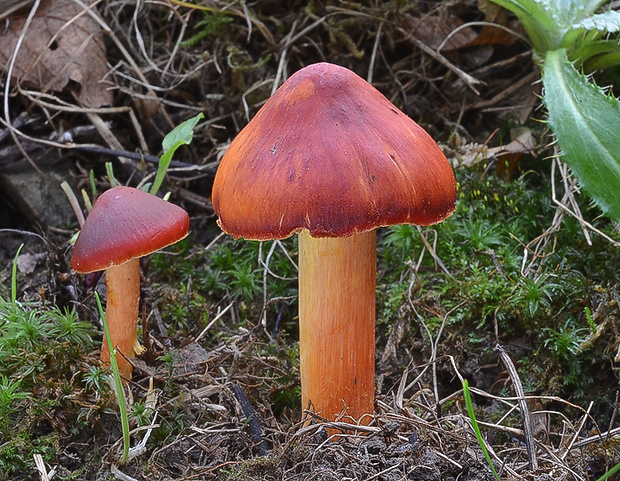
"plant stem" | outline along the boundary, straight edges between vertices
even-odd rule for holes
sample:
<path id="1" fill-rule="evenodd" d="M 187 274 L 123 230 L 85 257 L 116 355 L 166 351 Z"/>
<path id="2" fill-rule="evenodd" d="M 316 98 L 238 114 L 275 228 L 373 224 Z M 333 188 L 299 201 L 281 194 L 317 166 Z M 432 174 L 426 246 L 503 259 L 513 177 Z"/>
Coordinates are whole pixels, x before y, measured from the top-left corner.
<path id="1" fill-rule="evenodd" d="M 67 197 L 74 212 L 78 221 L 80 228 L 83 226 L 85 219 L 76 196 L 67 181 L 63 181 L 60 186 Z"/>
<path id="2" fill-rule="evenodd" d="M 306 230 L 299 233 L 299 286 L 300 364 L 303 408 L 310 404 L 312 410 L 324 418 L 334 420 L 346 406 L 348 416 L 358 420 L 373 413 L 374 397 L 375 307 L 376 261 L 376 231 L 369 232 L 344 238 L 312 238 Z"/>
<path id="3" fill-rule="evenodd" d="M 509 374 L 517 397 L 523 421 L 525 442 L 528 455 L 528 459 L 531 472 L 538 469 L 535 440 L 529 410 L 520 378 L 512 361 L 502 346 L 497 343 L 495 349 Z"/>

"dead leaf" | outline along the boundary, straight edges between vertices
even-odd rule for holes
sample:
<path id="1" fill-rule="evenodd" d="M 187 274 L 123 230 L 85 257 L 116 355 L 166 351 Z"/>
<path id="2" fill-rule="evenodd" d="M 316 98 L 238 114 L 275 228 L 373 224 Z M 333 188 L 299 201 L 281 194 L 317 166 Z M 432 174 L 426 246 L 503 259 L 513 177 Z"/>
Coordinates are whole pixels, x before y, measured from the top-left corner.
<path id="1" fill-rule="evenodd" d="M 36 256 L 31 254 L 25 253 L 27 254 L 21 254 L 17 259 L 17 268 L 20 273 L 29 274 L 33 273 L 40 259 L 40 256 Z"/>
<path id="2" fill-rule="evenodd" d="M 478 8 L 484 13 L 486 25 L 481 30 L 479 35 L 473 43 L 472 41 L 472 46 L 481 45 L 510 45 L 516 42 L 518 38 L 515 33 L 522 35 L 522 29 L 520 23 L 510 15 L 508 15 L 508 11 L 502 7 L 488 0 L 478 0 Z"/>
<path id="3" fill-rule="evenodd" d="M 488 152 L 489 157 L 494 156 L 497 158 L 496 170 L 499 176 L 505 180 L 511 179 L 519 162 L 525 154 L 532 154 L 535 147 L 535 143 L 534 138 L 530 129 L 526 127 L 517 127 L 511 130 L 511 135 L 512 141 L 505 145 L 489 149 Z"/>
<path id="4" fill-rule="evenodd" d="M 454 168 L 463 166 L 467 167 L 493 159 L 499 160 L 511 160 L 516 163 L 524 154 L 534 154 L 535 142 L 533 135 L 530 129 L 526 127 L 516 127 L 510 131 L 512 140 L 507 144 L 494 147 L 476 143 L 466 143 L 458 138 L 455 140 L 456 146 L 452 148 L 444 147 L 444 152 L 449 159 Z"/>
<path id="5" fill-rule="evenodd" d="M 521 154 L 530 153 L 534 150 L 535 146 L 534 138 L 530 129 L 526 127 L 516 127 L 511 130 L 511 142 L 501 146 L 490 148 L 488 150 L 488 157 L 510 154 Z"/>
<path id="6" fill-rule="evenodd" d="M 458 50 L 471 44 L 475 39 L 477 35 L 473 29 L 468 27 L 460 27 L 465 23 L 460 19 L 454 16 L 443 18 L 438 16 L 428 15 L 420 18 L 408 16 L 404 20 L 403 28 L 407 30 L 415 37 L 434 50 L 437 50 L 440 46 L 442 51 Z"/>
<path id="7" fill-rule="evenodd" d="M 62 92 L 66 87 L 74 90 L 80 105 L 94 108 L 112 104 L 112 94 L 101 81 L 108 70 L 106 52 L 101 29 L 95 20 L 76 3 L 71 0 L 43 0 L 27 31 L 18 53 L 12 75 L 12 81 L 42 92 Z M 0 44 L 0 62 L 5 74 L 19 37 L 26 22 L 26 15 L 21 15 L 8 22 L 8 26 L 2 33 Z"/>

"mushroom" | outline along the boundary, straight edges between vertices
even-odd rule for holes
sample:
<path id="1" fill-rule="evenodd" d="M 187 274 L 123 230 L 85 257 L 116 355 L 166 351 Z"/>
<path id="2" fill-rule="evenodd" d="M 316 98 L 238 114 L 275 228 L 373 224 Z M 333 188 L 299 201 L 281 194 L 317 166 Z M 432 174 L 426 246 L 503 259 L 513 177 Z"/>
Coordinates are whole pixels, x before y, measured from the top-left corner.
<path id="1" fill-rule="evenodd" d="M 182 208 L 143 191 L 129 187 L 115 187 L 103 193 L 97 200 L 83 225 L 74 247 L 71 262 L 73 269 L 79 273 L 88 273 L 105 270 L 107 293 L 106 320 L 113 346 L 122 354 L 118 359 L 120 373 L 127 379 L 131 378 L 133 365 L 128 361 L 143 349 L 137 340 L 140 288 L 140 258 L 174 243 L 188 235 L 189 216 Z M 104 336 L 101 354 L 102 361 L 109 363 L 110 351 Z"/>
<path id="2" fill-rule="evenodd" d="M 373 413 L 374 397 L 376 248 L 376 227 L 398 224 L 428 225 L 440 222 L 454 212 L 456 199 L 456 184 L 451 166 L 433 139 L 416 123 L 399 110 L 377 90 L 349 69 L 326 63 L 317 63 L 306 67 L 295 73 L 281 86 L 233 141 L 222 159 L 214 180 L 212 202 L 221 229 L 236 238 L 258 240 L 283 239 L 295 233 L 299 233 L 299 285 L 300 369 L 303 407 L 309 406 L 322 417 L 333 420 L 346 410 L 347 415 L 357 420 Z"/>

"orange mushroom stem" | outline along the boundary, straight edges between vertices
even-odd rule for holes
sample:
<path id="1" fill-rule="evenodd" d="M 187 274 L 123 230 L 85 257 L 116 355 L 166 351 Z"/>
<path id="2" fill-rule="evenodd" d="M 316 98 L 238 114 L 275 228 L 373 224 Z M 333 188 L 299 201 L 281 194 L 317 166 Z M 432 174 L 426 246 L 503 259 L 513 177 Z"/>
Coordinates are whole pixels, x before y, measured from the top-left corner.
<path id="1" fill-rule="evenodd" d="M 310 406 L 313 411 L 330 420 L 336 419 L 341 413 L 365 424 L 365 416 L 373 412 L 374 404 L 376 237 L 376 230 L 341 238 L 314 238 L 304 231 L 299 234 L 299 296 L 300 368 L 303 408 Z"/>
<path id="2" fill-rule="evenodd" d="M 117 361 L 121 375 L 127 378 L 131 378 L 132 372 L 132 364 L 127 360 L 133 358 L 137 354 L 141 354 L 143 349 L 137 338 L 137 330 L 139 315 L 140 283 L 140 262 L 137 257 L 117 266 L 109 267 L 106 271 L 107 302 L 106 307 L 106 321 L 114 349 L 118 352 Z M 110 361 L 110 350 L 104 335 L 101 352 L 101 360 L 108 365 Z"/>

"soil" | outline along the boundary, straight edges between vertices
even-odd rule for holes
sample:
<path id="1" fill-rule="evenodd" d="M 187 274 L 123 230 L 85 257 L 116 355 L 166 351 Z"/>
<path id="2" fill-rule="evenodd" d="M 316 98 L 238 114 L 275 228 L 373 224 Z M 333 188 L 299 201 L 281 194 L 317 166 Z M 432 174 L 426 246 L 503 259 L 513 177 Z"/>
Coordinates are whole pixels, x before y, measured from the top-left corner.
<path id="1" fill-rule="evenodd" d="M 163 189 L 190 213 L 192 234 L 186 251 L 200 263 L 205 249 L 221 240 L 210 200 L 212 177 L 228 144 L 285 78 L 310 62 L 327 61 L 345 66 L 367 79 L 401 109 L 418 122 L 441 144 L 453 162 L 478 162 L 474 149 L 510 141 L 498 137 L 539 114 L 539 72 L 517 21 L 485 2 L 311 2 L 201 2 L 202 8 L 172 0 L 165 2 L 98 2 L 95 7 L 107 30 L 85 25 L 103 45 L 89 60 L 107 65 L 103 90 L 85 89 L 83 70 L 58 87 L 37 83 L 17 70 L 6 101 L 11 119 L 26 118 L 20 129 L 30 137 L 58 144 L 21 138 L 19 148 L 9 130 L 0 131 L 0 174 L 5 176 L 0 198 L 0 282 L 9 287 L 13 260 L 20 244 L 26 244 L 18 276 L 19 298 L 61 307 L 78 307 L 79 313 L 99 328 L 91 290 L 69 267 L 71 237 L 78 224 L 43 215 L 25 188 L 11 191 L 13 170 L 26 151 L 33 161 L 54 159 L 45 168 L 69 181 L 75 192 L 91 189 L 90 171 L 97 192 L 109 187 L 104 162 L 112 162 L 119 181 L 135 186 L 152 176 L 164 134 L 199 111 L 205 115 L 190 145 L 179 149 Z M 408 337 L 415 318 L 410 306 L 402 306 L 400 320 L 380 337 L 377 347 L 377 396 L 373 420 L 365 427 L 346 417 L 330 423 L 299 407 L 295 314 L 283 308 L 269 317 L 269 326 L 283 324 L 274 335 L 261 325 L 262 300 L 207 299 L 209 320 L 230 305 L 230 321 L 217 323 L 222 334 L 200 336 L 202 328 L 176 329 L 174 338 L 161 315 L 163 301 L 193 294 L 175 285 L 162 269 L 143 264 L 143 305 L 150 335 L 148 355 L 137 360 L 130 389 L 134 402 L 151 401 L 156 415 L 132 435 L 132 460 L 119 465 L 121 426 L 113 395 L 86 427 L 73 429 L 78 414 L 57 409 L 39 417 L 29 417 L 34 440 L 54 435 L 55 448 L 44 454 L 44 472 L 35 470 L 33 458 L 24 472 L 11 474 L 9 479 L 166 480 L 215 479 L 264 480 L 351 480 L 490 481 L 496 479 L 476 438 L 464 400 L 460 375 L 471 380 L 485 440 L 501 479 L 556 480 L 595 480 L 619 461 L 616 405 L 576 406 L 552 393 L 533 392 L 528 399 L 537 444 L 538 467 L 534 469 L 524 441 L 522 417 L 500 422 L 509 404 L 518 412 L 510 377 L 498 358 L 493 337 L 485 335 L 476 352 L 461 352 L 462 332 L 446 334 L 433 356 L 423 333 L 416 339 Z M 529 356 L 535 348 L 516 336 L 503 346 L 513 360 Z M 616 373 L 609 367 L 601 395 L 617 389 Z M 566 432 L 549 427 L 550 412 L 562 412 Z M 496 174 L 510 178 L 519 174 L 516 160 Z M 8 23 L 25 20 L 33 4 L 27 3 Z M 65 4 L 59 0 L 45 0 L 42 9 Z M 548 138 L 537 132 L 540 154 Z M 97 352 L 91 352 L 86 361 L 97 365 Z M 503 383 L 503 395 L 488 395 Z M 105 283 L 96 284 L 105 301 Z M 611 421 L 597 431 L 599 420 Z M 9 459 L 0 460 L 1 473 Z"/>

